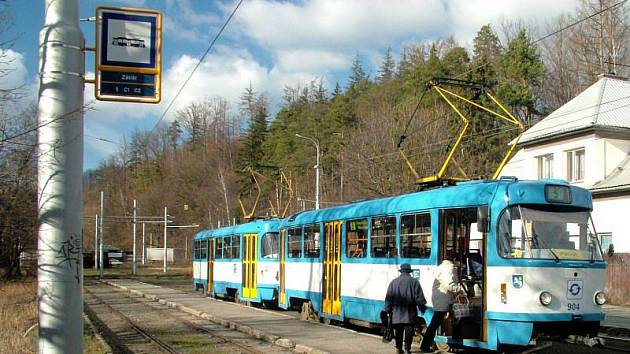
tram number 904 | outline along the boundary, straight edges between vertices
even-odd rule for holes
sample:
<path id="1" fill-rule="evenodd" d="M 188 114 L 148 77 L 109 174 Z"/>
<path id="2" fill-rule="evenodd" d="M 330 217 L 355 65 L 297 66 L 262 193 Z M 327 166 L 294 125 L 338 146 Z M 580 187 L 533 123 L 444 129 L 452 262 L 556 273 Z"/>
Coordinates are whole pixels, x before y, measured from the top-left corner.
<path id="1" fill-rule="evenodd" d="M 578 303 L 568 303 L 567 306 L 567 310 L 570 311 L 579 311 L 580 309 L 580 304 Z"/>

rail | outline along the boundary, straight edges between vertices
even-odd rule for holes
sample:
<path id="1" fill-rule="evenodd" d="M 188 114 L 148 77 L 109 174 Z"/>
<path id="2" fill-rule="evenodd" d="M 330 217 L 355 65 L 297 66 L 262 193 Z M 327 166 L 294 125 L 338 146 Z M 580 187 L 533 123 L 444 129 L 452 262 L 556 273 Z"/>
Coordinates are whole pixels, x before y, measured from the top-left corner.
<path id="1" fill-rule="evenodd" d="M 130 294 L 118 292 L 123 296 L 135 301 L 160 314 L 175 320 L 183 324 L 187 327 L 195 331 L 208 335 L 213 338 L 240 348 L 248 353 L 257 354 L 266 354 L 264 352 L 228 337 L 216 333 L 202 326 L 174 315 L 169 310 L 169 308 L 160 308 L 151 305 L 147 302 L 143 301 L 138 301 L 137 298 L 133 297 Z M 89 292 L 102 303 L 106 305 L 110 309 L 122 315 L 129 323 L 130 319 L 119 311 L 115 309 L 108 304 L 104 302 L 93 293 L 86 289 Z M 141 329 L 134 324 L 130 323 L 134 329 Z M 150 335 L 145 331 L 144 333 Z M 175 353 L 179 353 L 176 350 Z M 158 343 L 161 347 L 163 346 Z"/>

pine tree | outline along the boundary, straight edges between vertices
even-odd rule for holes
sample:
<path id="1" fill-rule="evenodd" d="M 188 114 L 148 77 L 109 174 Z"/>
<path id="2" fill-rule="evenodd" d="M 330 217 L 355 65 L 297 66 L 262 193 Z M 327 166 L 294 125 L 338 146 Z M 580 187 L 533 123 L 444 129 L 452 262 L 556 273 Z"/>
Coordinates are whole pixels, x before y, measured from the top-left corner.
<path id="1" fill-rule="evenodd" d="M 391 47 L 389 47 L 386 52 L 382 63 L 379 69 L 377 78 L 378 82 L 382 83 L 387 82 L 393 79 L 395 73 L 395 69 L 396 65 L 393 57 Z"/>
<path id="2" fill-rule="evenodd" d="M 503 50 L 498 37 L 494 32 L 489 24 L 481 27 L 474 40 L 473 58 L 471 65 L 473 69 L 472 74 L 472 80 L 480 83 L 492 89 L 496 87 L 498 80 L 497 76 L 498 72 L 498 64 L 503 54 Z"/>
<path id="3" fill-rule="evenodd" d="M 498 87 L 498 93 L 521 119 L 528 124 L 531 124 L 533 116 L 539 112 L 540 107 L 538 107 L 534 93 L 541 85 L 544 74 L 544 66 L 537 47 L 528 36 L 525 30 L 521 29 L 516 37 L 509 41 L 505 54 L 501 59 L 499 65 L 501 76 L 501 81 Z"/>
<path id="4" fill-rule="evenodd" d="M 367 85 L 368 81 L 368 77 L 363 68 L 361 60 L 358 52 L 353 62 L 351 71 L 351 75 L 349 79 L 348 91 L 356 92 L 357 91 L 361 91 L 365 89 Z"/>
<path id="5" fill-rule="evenodd" d="M 183 132 L 178 121 L 174 120 L 169 126 L 167 132 L 170 144 L 173 151 L 175 151 L 178 145 L 179 140 L 182 132 Z"/>

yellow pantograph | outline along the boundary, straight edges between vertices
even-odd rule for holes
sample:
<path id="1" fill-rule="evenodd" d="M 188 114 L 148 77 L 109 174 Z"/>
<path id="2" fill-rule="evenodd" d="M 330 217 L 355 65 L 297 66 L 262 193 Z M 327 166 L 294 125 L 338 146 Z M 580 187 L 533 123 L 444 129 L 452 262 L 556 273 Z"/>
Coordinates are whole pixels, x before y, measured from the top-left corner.
<path id="1" fill-rule="evenodd" d="M 460 109 L 453 103 L 453 99 L 458 100 L 471 105 L 488 113 L 493 117 L 496 117 L 516 126 L 519 131 L 518 137 L 510 143 L 511 145 L 493 174 L 491 179 L 496 179 L 514 151 L 519 140 L 524 132 L 525 128 L 521 122 L 515 117 L 487 90 L 480 85 L 463 81 L 448 79 L 432 79 L 429 86 L 440 95 L 459 117 L 463 123 L 463 125 L 439 170 L 435 175 L 420 177 L 413 164 L 406 155 L 402 147 L 399 147 L 399 152 L 415 177 L 418 184 L 437 182 L 443 179 L 451 160 L 460 173 L 465 174 L 461 166 L 452 158 L 455 153 L 467 131 L 469 125 L 470 119 L 464 115 Z M 464 97 L 441 86 L 443 81 L 446 83 L 452 83 L 457 86 L 464 86 L 475 87 L 485 94 L 499 108 L 499 112 Z"/>

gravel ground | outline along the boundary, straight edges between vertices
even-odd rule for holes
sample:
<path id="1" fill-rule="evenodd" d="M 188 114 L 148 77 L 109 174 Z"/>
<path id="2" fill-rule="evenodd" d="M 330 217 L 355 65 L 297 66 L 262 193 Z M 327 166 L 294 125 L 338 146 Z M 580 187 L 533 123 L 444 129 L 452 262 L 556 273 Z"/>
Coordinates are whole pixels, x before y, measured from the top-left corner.
<path id="1" fill-rule="evenodd" d="M 186 353 L 224 353 L 228 354 L 237 353 L 286 353 L 291 351 L 254 338 L 244 334 L 165 306 L 102 284 L 86 284 L 84 296 L 86 307 L 97 316 L 104 337 L 116 352 L 148 353 L 153 354 L 166 352 L 164 349 L 143 336 L 103 302 L 122 313 L 133 321 L 135 325 L 173 347 L 177 352 Z"/>

